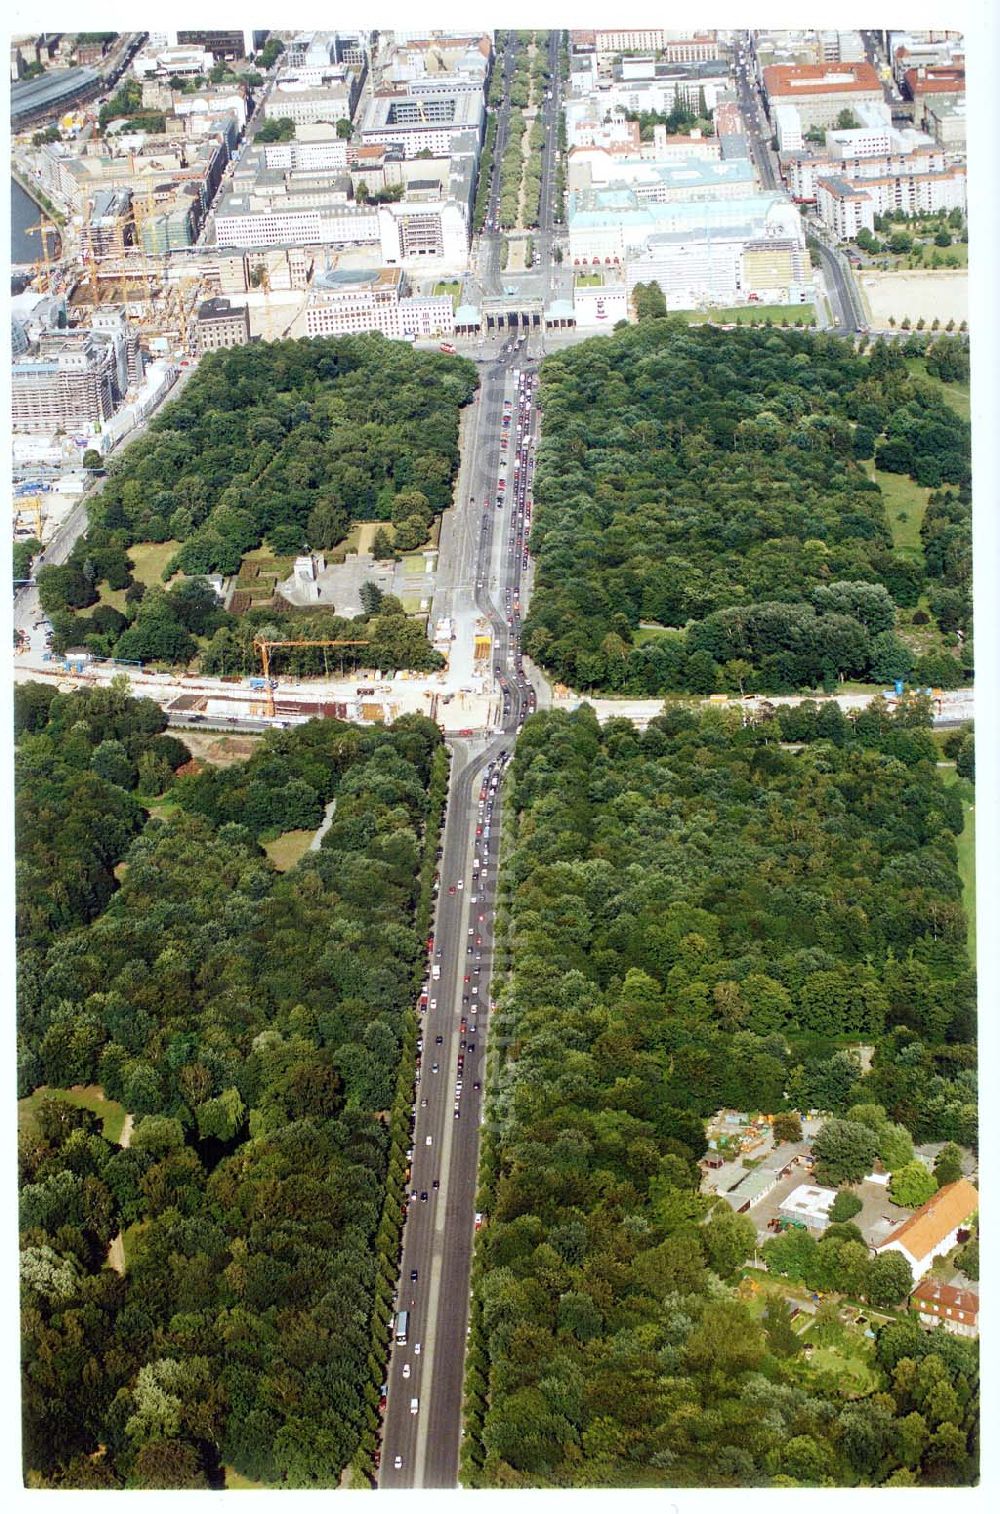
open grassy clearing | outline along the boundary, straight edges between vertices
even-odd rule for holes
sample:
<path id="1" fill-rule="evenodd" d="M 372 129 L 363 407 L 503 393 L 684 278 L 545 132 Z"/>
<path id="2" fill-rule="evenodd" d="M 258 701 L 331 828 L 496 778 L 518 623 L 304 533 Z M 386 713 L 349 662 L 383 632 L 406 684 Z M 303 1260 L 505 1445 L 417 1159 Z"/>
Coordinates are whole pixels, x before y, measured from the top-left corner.
<path id="1" fill-rule="evenodd" d="M 754 304 L 740 307 L 696 310 L 667 311 L 670 316 L 678 315 L 692 324 L 711 322 L 719 324 L 753 325 L 762 324 L 768 320 L 779 326 L 785 321 L 790 325 L 814 325 L 816 318 L 815 308 L 812 304 L 786 305 Z"/>
<path id="2" fill-rule="evenodd" d="M 905 363 L 910 371 L 938 389 L 942 397 L 961 418 L 967 421 L 971 420 L 971 403 L 970 386 L 968 382 L 956 382 L 946 383 L 935 375 L 928 373 L 925 360 L 921 358 L 908 358 Z"/>
<path id="3" fill-rule="evenodd" d="M 882 493 L 895 547 L 915 555 L 922 554 L 920 531 L 930 492 L 929 488 L 919 486 L 907 475 L 885 472 L 876 468 L 872 460 L 865 462 L 866 472 L 877 482 Z"/>
<path id="4" fill-rule="evenodd" d="M 132 570 L 135 580 L 149 586 L 162 583 L 162 573 L 170 559 L 182 544 L 174 539 L 163 543 L 139 543 L 128 548 L 128 555 L 134 565 Z"/>
<path id="5" fill-rule="evenodd" d="M 68 1089 L 42 1086 L 25 1098 L 18 1101 L 18 1126 L 21 1131 L 33 1128 L 34 1113 L 43 1098 L 48 1097 L 91 1111 L 102 1119 L 103 1135 L 110 1142 L 119 1142 L 127 1113 L 120 1103 L 106 1099 L 99 1085 L 78 1085 Z"/>
<path id="6" fill-rule="evenodd" d="M 126 590 L 111 590 L 105 582 L 99 589 L 99 605 L 113 608 L 122 614 L 126 613 Z"/>
<path id="7" fill-rule="evenodd" d="M 293 830 L 284 833 L 273 841 L 262 844 L 269 858 L 277 869 L 282 872 L 289 870 L 302 858 L 308 850 L 314 834 L 313 830 Z"/>
<path id="8" fill-rule="evenodd" d="M 227 1465 L 224 1469 L 226 1490 L 265 1490 L 268 1485 L 251 1480 Z"/>
<path id="9" fill-rule="evenodd" d="M 641 646 L 649 642 L 656 641 L 671 635 L 681 634 L 669 627 L 649 625 L 640 625 L 633 633 L 633 643 L 637 646 Z"/>

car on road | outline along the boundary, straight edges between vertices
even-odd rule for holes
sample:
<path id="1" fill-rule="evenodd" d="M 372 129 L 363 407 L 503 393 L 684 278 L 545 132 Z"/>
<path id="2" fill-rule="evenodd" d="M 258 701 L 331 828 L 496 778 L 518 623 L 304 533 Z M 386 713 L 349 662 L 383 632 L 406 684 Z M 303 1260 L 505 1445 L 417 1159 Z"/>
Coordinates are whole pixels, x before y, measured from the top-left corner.
<path id="1" fill-rule="evenodd" d="M 402 1370 L 402 1375 L 404 1379 L 408 1379 L 411 1374 L 411 1368 L 409 1363 L 404 1363 Z"/>
<path id="2" fill-rule="evenodd" d="M 394 1467 L 397 1471 L 403 1467 L 403 1459 L 400 1455 L 396 1455 L 394 1459 Z"/>
<path id="3" fill-rule="evenodd" d="M 410 1277 L 411 1282 L 416 1282 L 418 1279 L 418 1269 L 415 1268 L 411 1270 Z"/>

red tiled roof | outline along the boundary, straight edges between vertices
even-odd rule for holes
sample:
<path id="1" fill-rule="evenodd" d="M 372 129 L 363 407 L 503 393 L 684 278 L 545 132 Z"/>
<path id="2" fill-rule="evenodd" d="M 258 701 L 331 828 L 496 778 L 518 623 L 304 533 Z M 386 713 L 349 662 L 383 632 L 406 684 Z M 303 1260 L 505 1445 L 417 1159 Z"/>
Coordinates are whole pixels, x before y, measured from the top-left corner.
<path id="1" fill-rule="evenodd" d="M 881 91 L 881 85 L 876 71 L 870 63 L 846 63 L 817 65 L 770 65 L 762 71 L 767 96 L 792 99 L 832 93 Z"/>
<path id="2" fill-rule="evenodd" d="M 881 1251 L 891 1244 L 902 1242 L 907 1252 L 916 1260 L 921 1261 L 954 1230 L 965 1222 L 979 1209 L 979 1195 L 974 1186 L 965 1178 L 960 1178 L 957 1182 L 945 1185 L 899 1227 L 893 1231 L 874 1249 Z"/>
<path id="3" fill-rule="evenodd" d="M 906 71 L 905 80 L 913 97 L 926 94 L 943 93 L 962 93 L 965 89 L 965 68 L 929 67 L 925 69 L 912 68 Z"/>
<path id="4" fill-rule="evenodd" d="M 951 1317 L 955 1318 L 959 1314 L 969 1316 L 969 1323 L 974 1321 L 978 1318 L 979 1298 L 973 1291 L 937 1282 L 931 1279 L 925 1279 L 913 1290 L 911 1301 L 919 1307 L 923 1306 L 922 1312 L 943 1315 L 947 1309 L 952 1311 Z"/>

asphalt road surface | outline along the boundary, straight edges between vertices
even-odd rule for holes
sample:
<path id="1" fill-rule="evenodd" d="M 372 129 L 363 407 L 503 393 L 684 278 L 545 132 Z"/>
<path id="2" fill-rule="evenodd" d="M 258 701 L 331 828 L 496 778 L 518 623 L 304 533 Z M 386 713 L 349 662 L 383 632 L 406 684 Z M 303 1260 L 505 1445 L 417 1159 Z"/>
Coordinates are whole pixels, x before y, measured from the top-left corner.
<path id="1" fill-rule="evenodd" d="M 456 741 L 439 868 L 440 890 L 428 967 L 428 1006 L 422 1018 L 422 1046 L 414 1109 L 413 1151 L 397 1305 L 408 1314 L 407 1341 L 394 1344 L 390 1359 L 379 1478 L 381 1488 L 454 1487 L 457 1481 L 480 1128 L 490 988 L 502 795 L 501 776 L 517 730 L 536 702 L 521 663 L 518 604 L 524 572 L 534 416 L 523 348 L 509 346 L 484 375 L 468 475 L 472 492 L 457 505 L 457 539 L 472 546 L 459 557 L 468 572 L 467 588 L 494 630 L 493 661 L 502 681 L 503 733 L 486 742 Z"/>

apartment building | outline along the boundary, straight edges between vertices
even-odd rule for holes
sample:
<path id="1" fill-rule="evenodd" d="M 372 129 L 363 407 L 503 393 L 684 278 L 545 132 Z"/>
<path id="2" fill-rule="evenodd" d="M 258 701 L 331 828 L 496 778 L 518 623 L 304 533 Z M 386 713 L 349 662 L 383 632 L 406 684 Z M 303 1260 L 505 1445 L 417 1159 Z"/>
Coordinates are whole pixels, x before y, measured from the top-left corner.
<path id="1" fill-rule="evenodd" d="M 453 306 L 450 296 L 412 296 L 399 268 L 381 268 L 374 271 L 328 270 L 317 277 L 306 308 L 306 332 L 309 337 L 351 334 L 375 331 L 394 339 L 447 336 L 454 334 Z"/>
<path id="2" fill-rule="evenodd" d="M 333 139 L 328 141 L 310 142 L 269 143 L 261 145 L 263 164 L 268 170 L 301 171 L 347 170 L 349 149 L 348 143 L 342 139 Z"/>
<path id="3" fill-rule="evenodd" d="M 303 205 L 290 195 L 282 202 L 271 205 L 251 203 L 250 195 L 231 194 L 220 203 L 216 216 L 216 239 L 220 246 L 243 248 L 284 246 L 359 245 L 379 242 L 379 221 L 377 208 L 364 208 L 329 197 L 320 204 Z"/>
<path id="4" fill-rule="evenodd" d="M 907 215 L 928 214 L 958 208 L 965 212 L 967 204 L 965 169 L 955 166 L 937 172 L 867 173 L 849 178 L 845 175 L 816 177 L 816 203 L 819 216 L 842 239 L 855 236 L 862 225 L 873 231 L 873 217 L 903 210 Z"/>
<path id="5" fill-rule="evenodd" d="M 847 158 L 841 158 L 830 152 L 810 153 L 795 153 L 781 156 L 781 167 L 792 198 L 798 203 L 809 203 L 815 199 L 815 187 L 817 177 L 841 176 L 849 180 L 942 173 L 946 166 L 945 153 L 935 144 L 928 141 L 926 145 L 910 150 L 891 151 L 879 156 Z"/>
<path id="6" fill-rule="evenodd" d="M 965 92 L 965 69 L 963 60 L 950 65 L 930 66 L 921 65 L 907 70 L 903 76 L 905 90 L 916 104 L 920 104 L 929 97 L 940 96 L 963 96 Z"/>
<path id="7" fill-rule="evenodd" d="M 628 29 L 610 29 L 595 28 L 594 34 L 596 51 L 600 57 L 631 52 L 655 52 L 664 46 L 665 34 L 662 28 Z"/>
<path id="8" fill-rule="evenodd" d="M 936 142 L 949 154 L 963 154 L 967 144 L 966 100 L 947 96 L 925 99 L 923 120 L 926 128 L 933 136 Z"/>
<path id="9" fill-rule="evenodd" d="M 840 240 L 854 239 L 862 229 L 874 230 L 875 203 L 867 188 L 837 176 L 821 177 L 816 180 L 816 206 L 821 219 L 835 234 Z"/>

